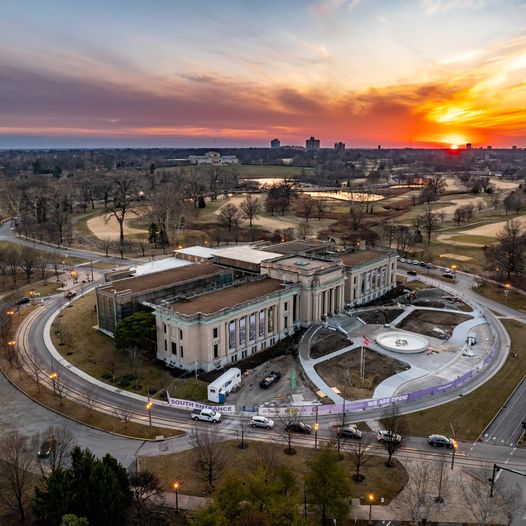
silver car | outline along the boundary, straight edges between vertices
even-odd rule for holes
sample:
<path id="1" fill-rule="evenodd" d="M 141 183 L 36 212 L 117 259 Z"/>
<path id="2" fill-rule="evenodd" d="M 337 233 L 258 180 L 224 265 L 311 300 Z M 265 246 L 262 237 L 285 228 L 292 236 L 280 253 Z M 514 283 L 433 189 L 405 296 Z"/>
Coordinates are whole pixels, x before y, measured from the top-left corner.
<path id="1" fill-rule="evenodd" d="M 263 416 L 254 416 L 251 418 L 250 425 L 253 427 L 260 427 L 268 429 L 270 429 L 274 427 L 274 422 L 273 420 Z"/>

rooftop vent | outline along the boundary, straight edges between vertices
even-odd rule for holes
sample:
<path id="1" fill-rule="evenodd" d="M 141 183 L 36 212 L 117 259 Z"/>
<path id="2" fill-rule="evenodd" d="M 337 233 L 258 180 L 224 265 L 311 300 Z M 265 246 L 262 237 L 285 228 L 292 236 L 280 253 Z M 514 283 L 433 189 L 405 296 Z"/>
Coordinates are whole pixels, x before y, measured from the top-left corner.
<path id="1" fill-rule="evenodd" d="M 309 261 L 303 260 L 301 260 L 297 262 L 296 261 L 295 265 L 301 267 L 305 267 L 309 265 Z"/>

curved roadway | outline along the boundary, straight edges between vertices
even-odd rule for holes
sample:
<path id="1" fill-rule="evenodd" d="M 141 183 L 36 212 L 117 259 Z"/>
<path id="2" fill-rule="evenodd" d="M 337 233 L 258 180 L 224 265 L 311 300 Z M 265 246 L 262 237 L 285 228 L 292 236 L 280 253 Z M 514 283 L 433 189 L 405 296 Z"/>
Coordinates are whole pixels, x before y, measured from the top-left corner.
<path id="1" fill-rule="evenodd" d="M 138 453 L 150 455 L 179 450 L 189 447 L 186 436 L 156 443 L 120 437 L 92 429 L 82 424 L 74 422 L 34 403 L 2 379 L 0 389 L 5 399 L 9 399 L 21 407 L 17 426 L 29 431 L 54 423 L 60 423 L 70 428 L 81 445 L 87 445 L 99 453 L 110 452 L 128 466 Z M 44 307 L 21 327 L 19 343 L 29 351 L 27 360 L 33 352 L 44 368 L 53 367 L 58 373 L 60 378 L 71 386 L 73 397 L 80 397 L 87 387 L 86 381 L 61 364 L 52 365 L 44 340 L 44 327 L 58 306 L 58 298 L 51 298 Z M 461 465 L 475 467 L 491 462 L 495 462 L 519 469 L 526 469 L 526 451 L 512 447 L 474 442 L 460 442 L 455 463 Z M 112 391 L 95 387 L 90 384 L 88 390 L 96 395 L 97 401 L 106 411 L 111 412 L 125 402 L 126 407 L 134 412 L 135 418 L 146 423 L 148 416 L 143 400 L 134 397 L 124 396 L 116 390 Z M 526 323 L 526 315 L 506 306 L 475 294 L 471 289 L 474 277 L 458 273 L 457 289 L 474 298 L 481 304 L 504 316 Z M 185 430 L 193 429 L 187 412 L 178 411 L 159 402 L 154 407 L 152 414 L 154 424 L 163 427 L 174 427 Z M 422 459 L 440 460 L 442 455 L 431 448 L 423 437 L 407 437 L 397 455 L 401 459 Z M 238 436 L 240 417 L 230 417 L 216 428 L 225 438 Z M 247 438 L 275 442 L 281 438 L 277 431 L 251 430 Z M 86 251 L 58 249 L 59 253 L 91 260 L 100 259 L 104 256 Z M 8 223 L 0 228 L 0 238 L 24 245 L 34 243 L 14 237 Z M 326 427 L 327 421 L 335 417 L 320 418 L 319 440 L 328 439 L 332 436 Z M 296 443 L 311 447 L 315 444 L 313 436 L 304 436 L 295 438 Z M 381 417 L 380 409 L 377 414 L 368 411 L 368 419 Z M 38 248 L 56 252 L 56 248 L 37 244 Z M 107 261 L 122 263 L 120 258 L 110 257 Z"/>

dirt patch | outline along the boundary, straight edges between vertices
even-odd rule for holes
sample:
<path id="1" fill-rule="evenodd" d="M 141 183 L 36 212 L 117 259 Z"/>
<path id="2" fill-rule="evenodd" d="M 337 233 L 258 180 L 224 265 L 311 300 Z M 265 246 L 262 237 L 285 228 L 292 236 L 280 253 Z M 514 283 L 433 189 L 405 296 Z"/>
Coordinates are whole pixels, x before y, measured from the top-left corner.
<path id="1" fill-rule="evenodd" d="M 403 309 L 391 308 L 393 309 L 374 309 L 366 311 L 361 312 L 357 312 L 354 314 L 367 324 L 383 324 L 390 323 L 400 315 L 403 311 Z"/>
<path id="2" fill-rule="evenodd" d="M 365 380 L 362 386 L 360 379 L 360 367 L 361 353 L 359 348 L 315 366 L 316 371 L 330 387 L 336 387 L 346 398 L 359 399 L 370 398 L 373 394 L 375 388 L 385 379 L 398 373 L 410 369 L 408 365 L 368 349 L 364 349 L 365 373 Z M 347 375 L 349 370 L 349 379 L 346 386 Z"/>
<path id="3" fill-rule="evenodd" d="M 434 328 L 439 328 L 445 331 L 450 335 L 455 326 L 472 318 L 464 314 L 458 313 L 431 311 L 414 311 L 401 322 L 400 328 L 413 332 L 433 337 L 437 336 L 436 332 L 432 332 Z"/>
<path id="4" fill-rule="evenodd" d="M 350 345 L 348 338 L 340 332 L 322 328 L 315 335 L 311 340 L 310 357 L 313 359 L 319 358 L 344 348 Z"/>
<path id="5" fill-rule="evenodd" d="M 97 237 L 104 240 L 118 240 L 120 231 L 118 222 L 114 216 L 105 215 L 101 215 L 89 219 L 86 223 L 88 229 Z M 149 233 L 144 229 L 138 229 L 128 225 L 132 219 L 136 219 L 136 215 L 130 215 L 128 219 L 125 220 L 124 227 L 124 234 L 126 235 L 137 234 L 146 235 Z"/>

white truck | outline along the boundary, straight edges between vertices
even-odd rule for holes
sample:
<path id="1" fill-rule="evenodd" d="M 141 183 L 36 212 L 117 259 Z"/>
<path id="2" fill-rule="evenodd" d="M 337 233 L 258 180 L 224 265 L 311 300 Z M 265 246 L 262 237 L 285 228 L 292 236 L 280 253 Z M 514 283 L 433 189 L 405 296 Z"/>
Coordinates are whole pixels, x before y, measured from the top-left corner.
<path id="1" fill-rule="evenodd" d="M 215 423 L 218 423 L 221 419 L 221 414 L 211 409 L 194 409 L 191 413 L 191 418 L 196 421 L 199 420 Z"/>

